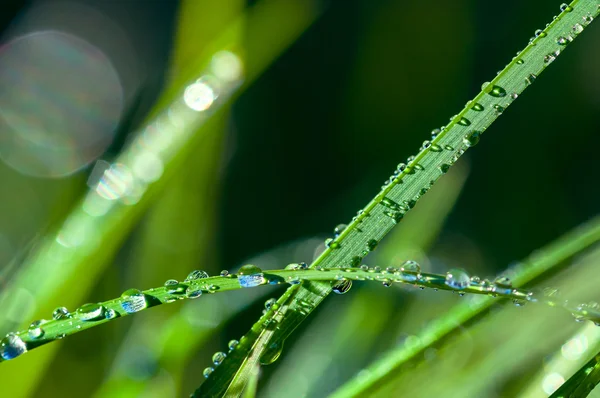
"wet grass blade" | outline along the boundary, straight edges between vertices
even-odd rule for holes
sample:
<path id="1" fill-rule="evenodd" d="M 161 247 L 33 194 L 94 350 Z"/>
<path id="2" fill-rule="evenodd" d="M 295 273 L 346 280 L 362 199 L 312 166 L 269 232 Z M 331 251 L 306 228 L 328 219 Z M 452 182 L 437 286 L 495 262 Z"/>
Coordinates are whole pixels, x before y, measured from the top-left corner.
<path id="1" fill-rule="evenodd" d="M 561 6 L 561 12 L 545 29 L 537 31 L 528 44 L 491 82 L 485 82 L 480 93 L 458 114 L 453 117 L 448 125 L 434 131 L 431 141 L 425 141 L 418 154 L 407 159 L 406 164 L 401 163 L 371 202 L 355 216 L 345 230 L 329 243 L 328 249 L 310 267 L 335 268 L 359 265 L 363 259 L 404 216 L 430 188 L 441 175 L 445 174 L 466 150 L 478 143 L 482 134 L 540 75 L 563 52 L 566 47 L 580 35 L 599 13 L 597 0 L 574 0 L 570 6 Z M 281 345 L 289 335 L 331 291 L 331 284 L 310 282 L 291 287 L 278 301 L 278 306 L 289 308 L 288 315 L 279 321 L 277 333 L 262 331 L 273 336 L 263 347 L 257 346 L 253 350 L 267 350 L 270 345 Z M 221 382 L 223 378 L 210 378 L 204 383 L 207 390 L 214 390 L 213 383 Z M 253 337 L 262 324 L 258 323 L 253 326 Z M 227 372 L 232 371 L 233 367 L 227 366 Z"/>

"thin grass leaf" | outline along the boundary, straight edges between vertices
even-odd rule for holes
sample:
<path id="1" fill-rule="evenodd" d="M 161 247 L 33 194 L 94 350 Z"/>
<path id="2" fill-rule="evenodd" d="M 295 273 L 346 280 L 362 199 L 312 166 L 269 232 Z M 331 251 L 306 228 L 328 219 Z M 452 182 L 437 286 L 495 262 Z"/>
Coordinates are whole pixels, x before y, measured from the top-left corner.
<path id="1" fill-rule="evenodd" d="M 551 395 L 551 398 L 574 398 L 587 397 L 596 387 L 600 382 L 600 353 L 599 352 L 572 376 L 557 390 Z"/>
<path id="2" fill-rule="evenodd" d="M 448 125 L 434 131 L 431 141 L 425 141 L 417 155 L 400 164 L 375 197 L 364 209 L 360 210 L 345 230 L 329 244 L 328 249 L 310 267 L 335 268 L 359 265 L 363 259 L 421 198 L 441 175 L 445 174 L 466 150 L 478 143 L 482 134 L 539 76 L 593 20 L 599 13 L 597 0 L 575 0 L 568 6 L 561 7 L 561 13 L 543 30 L 536 31 L 529 44 L 490 82 L 485 82 L 480 93 L 458 114 L 453 117 Z M 286 316 L 279 321 L 276 334 L 265 329 L 256 335 L 261 326 L 262 318 L 252 329 L 253 350 L 267 351 L 270 345 L 282 346 L 289 335 L 331 291 L 331 286 L 323 283 L 307 283 L 291 287 L 278 301 L 278 305 L 289 309 Z M 199 392 L 220 390 L 214 384 L 230 379 L 220 374 L 237 368 L 229 364 L 213 374 L 201 387 Z M 263 340 L 262 333 L 273 336 L 264 346 L 255 346 L 255 340 Z M 245 373 L 243 362 L 236 365 L 242 368 L 238 372 Z"/>
<path id="3" fill-rule="evenodd" d="M 435 344 L 439 343 L 457 331 L 460 326 L 472 321 L 483 314 L 494 302 L 491 297 L 474 303 L 462 303 L 446 315 L 439 318 L 434 323 L 419 334 L 419 344 L 401 346 L 397 349 L 389 352 L 379 360 L 367 367 L 361 376 L 352 379 L 342 386 L 331 396 L 337 398 L 350 397 L 374 391 L 391 378 L 396 370 L 406 362 Z M 528 258 L 521 262 L 513 272 L 513 280 L 516 286 L 527 284 L 550 272 L 555 271 L 565 261 L 600 241 L 600 216 L 570 232 L 544 248 L 536 251 Z"/>

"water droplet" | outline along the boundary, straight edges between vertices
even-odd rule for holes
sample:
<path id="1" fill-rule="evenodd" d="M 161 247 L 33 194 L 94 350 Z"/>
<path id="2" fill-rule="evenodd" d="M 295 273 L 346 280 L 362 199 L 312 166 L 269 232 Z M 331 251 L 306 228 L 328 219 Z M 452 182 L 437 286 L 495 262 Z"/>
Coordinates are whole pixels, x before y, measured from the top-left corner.
<path id="1" fill-rule="evenodd" d="M 520 65 L 525 63 L 524 62 L 522 59 L 521 59 L 519 59 L 515 62 Z"/>
<path id="2" fill-rule="evenodd" d="M 469 275 L 465 271 L 458 269 L 450 269 L 446 274 L 445 284 L 450 287 L 454 289 L 461 290 L 465 289 L 470 286 L 471 281 Z"/>
<path id="3" fill-rule="evenodd" d="M 117 314 L 115 310 L 109 308 L 105 313 L 105 318 L 108 319 L 112 319 L 117 317 Z"/>
<path id="4" fill-rule="evenodd" d="M 35 339 L 41 338 L 45 333 L 45 332 L 41 326 L 49 321 L 42 319 L 41 319 L 31 323 L 28 329 L 28 334 L 30 338 Z"/>
<path id="5" fill-rule="evenodd" d="M 234 350 L 239 344 L 239 341 L 234 339 L 229 341 L 228 346 L 230 352 Z"/>
<path id="6" fill-rule="evenodd" d="M 450 145 L 446 144 L 444 147 L 444 149 L 449 150 L 447 151 L 452 151 L 455 149 Z"/>
<path id="7" fill-rule="evenodd" d="M 564 37 L 561 36 L 556 39 L 557 44 L 561 45 L 565 45 L 568 44 L 569 41 Z"/>
<path id="8" fill-rule="evenodd" d="M 277 300 L 274 298 L 269 298 L 264 304 L 266 310 L 274 309 L 275 311 L 277 308 Z"/>
<path id="9" fill-rule="evenodd" d="M 432 144 L 430 148 L 431 151 L 434 152 L 441 152 L 443 150 L 440 146 L 436 144 Z"/>
<path id="10" fill-rule="evenodd" d="M 351 289 L 352 285 L 352 280 L 348 279 L 343 279 L 334 283 L 333 282 L 332 288 L 333 292 L 337 294 L 344 294 L 348 292 Z"/>
<path id="11" fill-rule="evenodd" d="M 275 362 L 280 356 L 283 350 L 283 342 L 272 342 L 267 348 L 264 352 L 260 358 L 260 365 L 269 365 Z"/>
<path id="12" fill-rule="evenodd" d="M 206 379 L 207 378 L 214 372 L 214 369 L 212 367 L 208 367 L 203 370 L 203 375 Z"/>
<path id="13" fill-rule="evenodd" d="M 500 114 L 504 112 L 505 108 L 502 106 L 498 104 L 494 105 L 493 107 L 498 114 Z"/>
<path id="14" fill-rule="evenodd" d="M 544 30 L 539 29 L 535 31 L 535 37 L 538 37 L 543 38 L 547 36 L 546 32 L 542 31 Z"/>
<path id="15" fill-rule="evenodd" d="M 329 238 L 325 240 L 325 246 L 331 249 L 337 249 L 341 246 L 340 245 L 337 241 L 336 243 L 333 238 Z"/>
<path id="16" fill-rule="evenodd" d="M 511 280 L 507 277 L 503 276 L 500 276 L 494 280 L 494 284 L 497 286 L 504 288 L 512 288 L 512 284 Z"/>
<path id="17" fill-rule="evenodd" d="M 463 126 L 469 126 L 471 123 L 467 118 L 463 117 L 462 116 L 458 122 L 458 124 L 459 124 Z"/>
<path id="18" fill-rule="evenodd" d="M 69 312 L 66 307 L 57 307 L 53 312 L 52 316 L 54 320 L 58 320 L 70 318 L 72 316 Z"/>
<path id="19" fill-rule="evenodd" d="M 480 132 L 476 131 L 472 131 L 472 132 L 464 136 L 463 141 L 464 144 L 468 147 L 472 147 L 476 145 L 479 142 L 480 138 Z"/>
<path id="20" fill-rule="evenodd" d="M 28 351 L 26 343 L 18 336 L 12 333 L 10 333 L 0 341 L 0 357 L 5 360 L 10 360 L 15 358 L 27 352 Z"/>
<path id="21" fill-rule="evenodd" d="M 558 51 L 557 49 L 555 52 L 547 54 L 544 58 L 544 62 L 547 63 L 552 63 L 560 53 L 559 49 Z"/>
<path id="22" fill-rule="evenodd" d="M 213 363 L 217 366 L 221 364 L 224 360 L 226 358 L 226 354 L 223 352 L 217 352 L 213 355 L 212 359 Z"/>
<path id="23" fill-rule="evenodd" d="M 484 82 L 483 84 L 482 82 L 481 89 L 481 90 L 485 90 L 490 84 L 490 82 Z"/>
<path id="24" fill-rule="evenodd" d="M 185 292 L 185 296 L 190 299 L 195 299 L 201 296 L 203 292 L 201 286 L 191 285 L 189 286 L 188 286 Z"/>
<path id="25" fill-rule="evenodd" d="M 186 293 L 186 292 L 188 285 L 179 283 L 175 280 L 172 279 L 165 282 L 165 285 L 167 293 L 175 295 L 178 295 Z"/>
<path id="26" fill-rule="evenodd" d="M 560 6 L 560 10 L 563 12 L 570 12 L 574 9 L 572 7 L 565 3 L 562 3 Z"/>
<path id="27" fill-rule="evenodd" d="M 450 169 L 450 165 L 445 163 L 444 163 L 439 166 L 440 171 L 445 174 Z"/>
<path id="28" fill-rule="evenodd" d="M 241 287 L 254 287 L 266 283 L 262 270 L 258 267 L 252 264 L 248 264 L 241 267 L 238 272 L 238 280 Z"/>
<path id="29" fill-rule="evenodd" d="M 442 130 L 438 128 L 431 130 L 431 135 L 432 139 L 434 139 L 438 136 L 441 131 Z"/>
<path id="30" fill-rule="evenodd" d="M 412 282 L 420 278 L 421 270 L 420 265 L 416 261 L 408 260 L 403 263 L 400 269 L 402 277 L 404 280 Z"/>
<path id="31" fill-rule="evenodd" d="M 573 24 L 572 30 L 574 34 L 580 34 L 584 29 L 584 28 L 581 24 L 577 23 L 574 26 Z"/>
<path id="32" fill-rule="evenodd" d="M 479 104 L 480 103 L 475 103 L 472 107 L 471 109 L 477 111 L 483 111 L 484 109 L 483 105 Z"/>
<path id="33" fill-rule="evenodd" d="M 103 319 L 105 319 L 105 313 L 106 309 L 103 305 L 99 304 L 88 303 L 83 305 L 77 309 L 76 313 L 78 318 L 84 321 L 93 321 Z"/>
<path id="34" fill-rule="evenodd" d="M 185 278 L 184 282 L 188 282 L 200 279 L 208 278 L 210 276 L 205 271 L 199 270 L 194 270 Z"/>
<path id="35" fill-rule="evenodd" d="M 130 314 L 140 311 L 148 307 L 148 303 L 146 297 L 140 290 L 136 289 L 127 289 L 121 296 L 122 300 L 123 300 L 120 304 L 124 311 Z"/>
<path id="36" fill-rule="evenodd" d="M 421 147 L 421 150 L 424 150 L 430 147 L 431 146 L 431 142 L 429 140 L 425 140 L 427 141 L 424 141 Z"/>
<path id="37" fill-rule="evenodd" d="M 506 96 L 506 92 L 502 87 L 495 85 L 494 85 L 490 91 L 489 90 L 488 94 L 494 97 L 502 97 Z"/>
<path id="38" fill-rule="evenodd" d="M 336 237 L 340 236 L 347 227 L 347 225 L 345 224 L 338 224 L 334 229 L 334 237 Z"/>
<path id="39" fill-rule="evenodd" d="M 374 239 L 372 239 L 367 242 L 367 249 L 370 251 L 374 251 L 378 244 L 378 241 Z"/>
<path id="40" fill-rule="evenodd" d="M 592 22 L 594 18 L 589 14 L 582 17 L 583 20 L 586 25 Z M 600 4 L 598 8 L 600 9 Z"/>

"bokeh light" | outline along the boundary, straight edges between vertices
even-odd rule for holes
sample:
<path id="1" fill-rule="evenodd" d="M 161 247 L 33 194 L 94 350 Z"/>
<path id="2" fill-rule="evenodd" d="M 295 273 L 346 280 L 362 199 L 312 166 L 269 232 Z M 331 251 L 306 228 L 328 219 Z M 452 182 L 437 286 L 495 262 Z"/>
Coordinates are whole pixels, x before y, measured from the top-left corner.
<path id="1" fill-rule="evenodd" d="M 123 91 L 118 74 L 109 59 L 95 46 L 75 36 L 57 31 L 49 30 L 32 33 L 14 39 L 0 49 L 0 85 L 4 88 L 0 93 L 0 159 L 21 173 L 39 177 L 61 177 L 69 175 L 88 165 L 105 151 L 113 140 L 123 107 Z"/>

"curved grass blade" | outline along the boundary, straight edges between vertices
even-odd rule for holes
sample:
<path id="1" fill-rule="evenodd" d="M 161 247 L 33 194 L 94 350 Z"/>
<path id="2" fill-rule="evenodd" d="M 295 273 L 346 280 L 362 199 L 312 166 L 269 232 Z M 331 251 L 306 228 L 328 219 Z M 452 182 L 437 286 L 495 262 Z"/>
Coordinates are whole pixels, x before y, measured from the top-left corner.
<path id="1" fill-rule="evenodd" d="M 419 334 L 419 344 L 408 346 L 403 346 L 386 354 L 379 360 L 367 367 L 360 378 L 355 377 L 342 386 L 331 395 L 332 398 L 352 397 L 374 391 L 388 380 L 400 366 L 435 344 L 447 338 L 457 331 L 460 326 L 472 321 L 483 314 L 494 302 L 491 297 L 474 303 L 462 303 Z M 513 281 L 517 286 L 526 284 L 552 271 L 556 271 L 563 262 L 600 241 L 600 216 L 570 232 L 546 247 L 534 252 L 531 256 L 520 263 L 514 271 Z"/>
<path id="2" fill-rule="evenodd" d="M 572 376 L 556 391 L 551 396 L 551 398 L 578 398 L 587 397 L 596 387 L 600 382 L 600 353 L 598 353 Z"/>
<path id="3" fill-rule="evenodd" d="M 561 13 L 543 30 L 538 31 L 530 42 L 493 80 L 482 85 L 482 91 L 458 114 L 453 117 L 448 125 L 434 131 L 431 141 L 425 141 L 418 154 L 407 159 L 406 164 L 401 163 L 371 202 L 361 210 L 344 231 L 329 244 L 329 248 L 310 265 L 326 268 L 357 266 L 362 260 L 420 199 L 441 175 L 445 174 L 466 150 L 478 143 L 482 134 L 538 77 L 593 20 L 599 13 L 597 0 L 574 0 L 570 6 L 561 7 Z M 328 284 L 313 282 L 291 287 L 278 301 L 279 306 L 289 308 L 288 315 L 279 322 L 277 332 L 264 346 L 255 346 L 257 350 L 266 351 L 270 345 L 281 345 L 289 335 L 332 290 Z M 212 383 L 218 383 L 221 377 L 209 377 L 204 384 L 206 390 L 216 390 Z M 235 367 L 227 366 L 228 371 Z"/>

